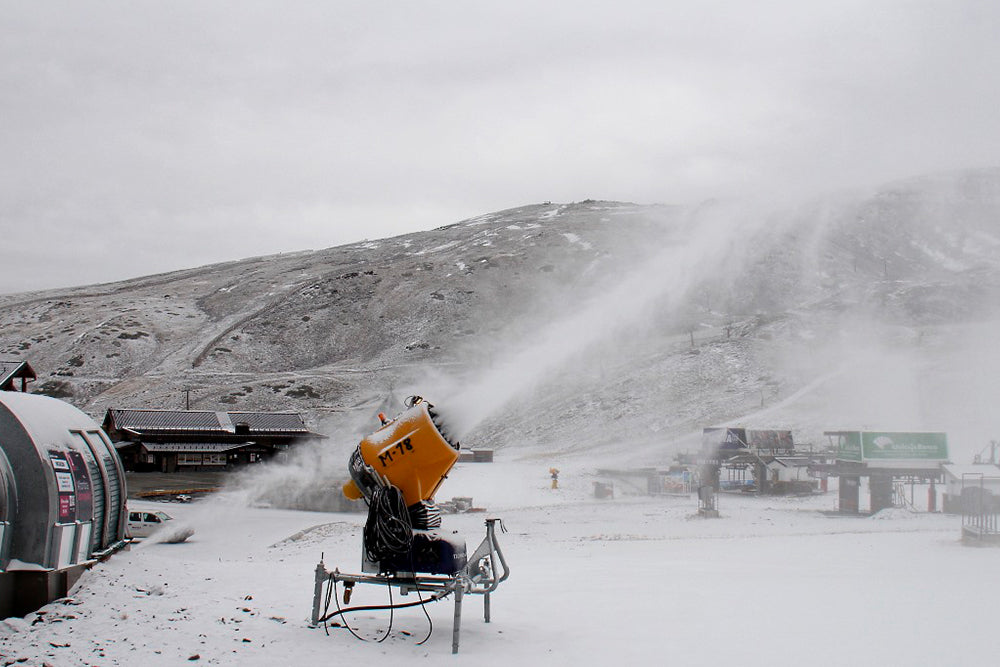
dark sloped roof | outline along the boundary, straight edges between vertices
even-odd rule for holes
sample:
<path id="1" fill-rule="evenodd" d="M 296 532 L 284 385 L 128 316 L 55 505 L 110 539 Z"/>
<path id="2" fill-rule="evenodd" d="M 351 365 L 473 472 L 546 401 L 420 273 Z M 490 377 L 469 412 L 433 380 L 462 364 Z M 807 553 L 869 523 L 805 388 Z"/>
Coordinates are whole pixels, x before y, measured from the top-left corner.
<path id="1" fill-rule="evenodd" d="M 22 360 L 0 360 L 0 386 L 2 386 L 14 378 L 25 378 L 29 380 L 34 380 L 38 378 L 35 372 L 27 362 Z"/>
<path id="2" fill-rule="evenodd" d="M 111 409 L 108 414 L 113 420 L 114 426 L 121 430 L 130 430 L 139 432 L 158 431 L 201 431 L 225 433 L 232 432 L 230 429 L 224 428 L 215 412 L 203 411 L 140 410 Z"/>
<path id="3" fill-rule="evenodd" d="M 191 432 L 220 435 L 236 433 L 236 424 L 247 424 L 247 433 L 290 434 L 300 434 L 304 436 L 317 436 L 304 425 L 301 415 L 294 413 L 227 412 L 171 410 L 151 410 L 109 409 L 104 422 L 106 428 L 112 427 L 137 434 Z"/>
<path id="4" fill-rule="evenodd" d="M 308 431 L 300 416 L 294 413 L 264 413 L 242 412 L 230 412 L 228 414 L 232 424 L 246 423 L 250 431 L 255 432 L 273 431 L 288 432 L 300 432 L 307 433 Z"/>

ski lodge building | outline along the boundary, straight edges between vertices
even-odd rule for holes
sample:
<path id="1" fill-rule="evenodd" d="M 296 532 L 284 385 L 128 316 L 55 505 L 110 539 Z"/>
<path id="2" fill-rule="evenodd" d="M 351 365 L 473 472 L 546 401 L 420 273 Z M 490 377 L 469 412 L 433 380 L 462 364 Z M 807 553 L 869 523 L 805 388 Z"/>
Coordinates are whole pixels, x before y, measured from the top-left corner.
<path id="1" fill-rule="evenodd" d="M 126 470 L 140 472 L 167 472 L 231 469 L 285 455 L 295 443 L 326 437 L 308 429 L 299 414 L 282 412 L 225 412 L 181 410 L 109 409 L 103 422 L 103 429 L 112 440 Z"/>

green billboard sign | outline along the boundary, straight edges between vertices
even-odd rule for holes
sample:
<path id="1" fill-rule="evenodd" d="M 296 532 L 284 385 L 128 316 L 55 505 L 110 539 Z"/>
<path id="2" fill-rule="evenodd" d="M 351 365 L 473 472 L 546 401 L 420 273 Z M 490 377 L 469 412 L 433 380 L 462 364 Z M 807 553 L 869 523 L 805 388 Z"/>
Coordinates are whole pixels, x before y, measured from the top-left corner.
<path id="1" fill-rule="evenodd" d="M 948 460 L 947 437 L 945 433 L 909 433 L 887 432 L 861 432 L 862 452 L 864 460 L 902 460 L 943 461 Z"/>
<path id="2" fill-rule="evenodd" d="M 861 432 L 843 432 L 837 434 L 838 439 L 837 458 L 841 460 L 861 462 L 862 460 Z"/>
<path id="3" fill-rule="evenodd" d="M 836 438 L 837 460 L 857 462 L 880 461 L 948 461 L 947 437 L 945 433 L 931 432 L 878 432 L 838 431 L 826 434 Z"/>

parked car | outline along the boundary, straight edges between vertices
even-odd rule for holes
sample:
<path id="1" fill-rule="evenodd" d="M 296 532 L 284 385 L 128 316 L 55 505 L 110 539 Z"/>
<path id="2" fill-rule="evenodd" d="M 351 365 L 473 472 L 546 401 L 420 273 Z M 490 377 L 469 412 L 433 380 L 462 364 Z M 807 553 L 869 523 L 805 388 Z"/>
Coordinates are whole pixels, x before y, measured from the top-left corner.
<path id="1" fill-rule="evenodd" d="M 167 526 L 174 518 L 162 511 L 129 511 L 127 524 L 129 535 L 135 538 L 146 538 L 151 536 L 155 533 L 163 532 L 163 541 L 170 542 L 182 542 L 193 534 L 193 530 L 183 526 Z"/>

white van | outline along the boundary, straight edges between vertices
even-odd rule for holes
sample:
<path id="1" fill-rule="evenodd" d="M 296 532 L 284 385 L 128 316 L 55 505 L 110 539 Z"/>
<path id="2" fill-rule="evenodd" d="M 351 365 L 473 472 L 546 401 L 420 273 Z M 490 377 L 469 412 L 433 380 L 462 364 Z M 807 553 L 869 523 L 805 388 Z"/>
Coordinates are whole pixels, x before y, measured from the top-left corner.
<path id="1" fill-rule="evenodd" d="M 148 537 L 156 531 L 163 527 L 166 522 L 173 520 L 172 517 L 161 511 L 130 511 L 128 515 L 128 531 L 131 536 L 141 538 Z"/>

